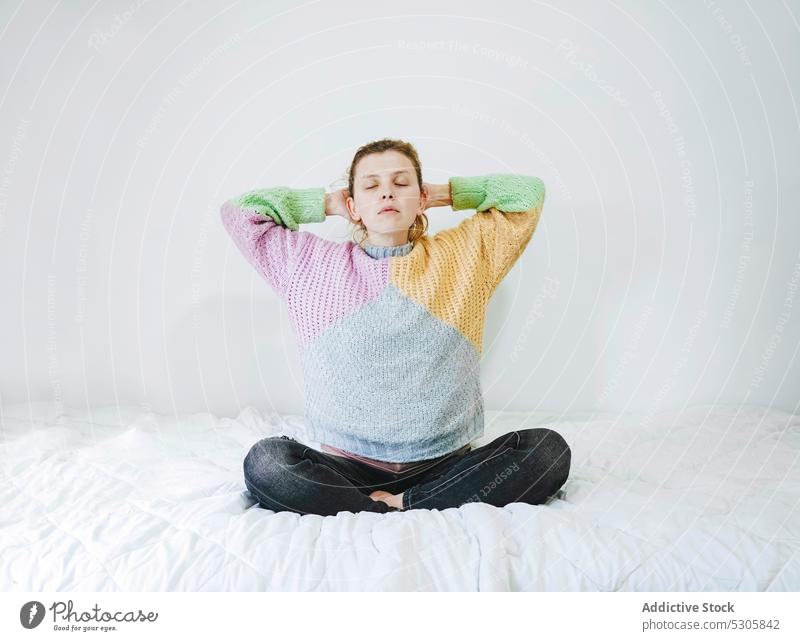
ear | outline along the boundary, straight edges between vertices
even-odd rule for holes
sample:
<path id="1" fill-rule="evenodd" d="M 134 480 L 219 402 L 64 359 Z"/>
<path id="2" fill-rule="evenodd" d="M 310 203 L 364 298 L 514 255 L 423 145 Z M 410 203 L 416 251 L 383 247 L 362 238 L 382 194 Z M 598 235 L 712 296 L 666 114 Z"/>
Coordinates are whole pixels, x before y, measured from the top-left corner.
<path id="1" fill-rule="evenodd" d="M 354 198 L 348 195 L 345 200 L 346 207 L 349 214 L 351 220 L 358 221 L 360 220 L 360 215 L 357 214 L 355 209 Z"/>

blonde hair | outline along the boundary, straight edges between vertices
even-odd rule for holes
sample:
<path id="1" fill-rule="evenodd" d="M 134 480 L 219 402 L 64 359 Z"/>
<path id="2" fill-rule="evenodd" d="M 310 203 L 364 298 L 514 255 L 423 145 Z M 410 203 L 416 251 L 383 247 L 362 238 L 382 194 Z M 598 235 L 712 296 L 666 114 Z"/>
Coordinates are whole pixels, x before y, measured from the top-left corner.
<path id="1" fill-rule="evenodd" d="M 411 143 L 396 139 L 385 138 L 380 140 L 371 142 L 362 146 L 357 150 L 347 171 L 348 193 L 352 196 L 354 192 L 354 176 L 356 166 L 361 159 L 369 154 L 392 150 L 402 153 L 411 161 L 414 167 L 420 191 L 423 185 L 420 162 L 417 151 Z M 413 243 L 427 232 L 428 224 L 427 215 L 423 212 L 417 215 L 413 223 L 409 228 L 408 242 Z M 368 231 L 362 220 L 351 222 L 354 243 L 361 245 L 366 240 Z M 361 238 L 356 240 L 356 234 L 360 234 Z"/>

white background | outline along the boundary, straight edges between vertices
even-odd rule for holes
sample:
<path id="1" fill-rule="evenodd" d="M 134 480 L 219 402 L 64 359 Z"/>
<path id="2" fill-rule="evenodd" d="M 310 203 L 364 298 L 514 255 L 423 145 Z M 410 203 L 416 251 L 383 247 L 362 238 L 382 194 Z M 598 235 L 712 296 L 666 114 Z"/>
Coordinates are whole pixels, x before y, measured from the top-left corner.
<path id="1" fill-rule="evenodd" d="M 234 416 L 242 406 L 302 414 L 303 386 L 298 353 L 283 305 L 238 252 L 218 220 L 221 202 L 248 189 L 277 185 L 322 186 L 342 176 L 358 146 L 384 136 L 409 140 L 420 150 L 424 180 L 444 183 L 449 176 L 507 172 L 541 176 L 548 190 L 541 222 L 531 243 L 492 299 L 488 312 L 482 375 L 487 409 L 653 411 L 702 403 L 755 403 L 795 411 L 800 387 L 800 225 L 798 221 L 800 6 L 797 2 L 412 2 L 16 2 L 0 4 L 0 337 L 0 402 L 38 400 L 71 406 L 141 404 L 161 412 L 207 412 Z M 341 242 L 349 238 L 346 222 L 337 218 L 304 229 Z M 430 210 L 431 232 L 453 225 L 473 211 Z"/>

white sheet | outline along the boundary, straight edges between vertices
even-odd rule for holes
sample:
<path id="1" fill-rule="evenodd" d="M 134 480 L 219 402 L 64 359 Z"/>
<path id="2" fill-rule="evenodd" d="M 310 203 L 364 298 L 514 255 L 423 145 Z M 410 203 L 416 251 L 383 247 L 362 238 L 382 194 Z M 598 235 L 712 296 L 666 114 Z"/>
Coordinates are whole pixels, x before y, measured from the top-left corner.
<path id="1" fill-rule="evenodd" d="M 477 446 L 511 430 L 542 425 L 561 432 L 573 448 L 571 475 L 560 498 L 538 507 L 516 502 L 502 508 L 475 503 L 445 510 L 414 510 L 387 514 L 342 512 L 330 517 L 271 512 L 256 505 L 243 484 L 242 461 L 250 446 L 265 435 L 284 433 L 304 440 L 304 419 L 246 409 L 234 420 L 201 413 L 176 420 L 130 407 L 72 411 L 56 418 L 48 405 L 31 404 L 2 407 L 2 469 L 0 479 L 0 584 L 4 591 L 295 590 L 648 590 L 792 591 L 800 589 L 800 416 L 752 406 L 706 406 L 651 416 L 574 415 L 568 419 L 544 413 L 488 412 L 486 433 Z"/>

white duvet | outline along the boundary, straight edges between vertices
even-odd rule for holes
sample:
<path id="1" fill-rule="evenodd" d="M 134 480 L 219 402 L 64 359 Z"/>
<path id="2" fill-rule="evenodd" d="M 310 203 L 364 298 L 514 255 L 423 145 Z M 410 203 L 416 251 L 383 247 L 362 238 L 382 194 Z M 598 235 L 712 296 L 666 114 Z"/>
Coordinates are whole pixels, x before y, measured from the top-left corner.
<path id="1" fill-rule="evenodd" d="M 132 408 L 108 408 L 53 416 L 49 405 L 7 405 L 1 409 L 2 449 L 0 476 L 0 587 L 6 591 L 79 591 L 420 590 L 553 590 L 740 591 L 800 590 L 800 416 L 753 406 L 705 406 L 651 416 L 605 415 L 561 417 L 537 412 L 488 412 L 486 434 L 474 443 L 477 447 L 510 430 L 544 425 L 559 431 L 572 447 L 572 474 L 558 496 L 545 505 L 514 503 L 502 508 L 476 503 L 444 510 L 415 510 L 385 514 L 344 512 L 326 517 L 265 510 L 256 504 L 243 485 L 242 460 L 253 443 L 269 434 L 290 434 L 306 443 L 303 418 L 245 409 L 233 420 L 200 413 L 173 419 Z"/>

